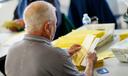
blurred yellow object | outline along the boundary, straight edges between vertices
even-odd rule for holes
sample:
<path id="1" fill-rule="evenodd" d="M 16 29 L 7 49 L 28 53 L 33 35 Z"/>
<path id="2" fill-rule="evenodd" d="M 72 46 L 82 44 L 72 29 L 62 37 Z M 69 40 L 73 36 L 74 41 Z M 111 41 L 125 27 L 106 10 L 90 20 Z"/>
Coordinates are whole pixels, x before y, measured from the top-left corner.
<path id="1" fill-rule="evenodd" d="M 22 24 L 15 21 L 5 21 L 3 25 L 4 27 L 10 30 L 15 32 L 20 31 L 24 29 L 24 25 L 20 25 Z"/>
<path id="2" fill-rule="evenodd" d="M 128 32 L 124 32 L 126 33 L 123 33 L 119 35 L 120 41 L 124 40 L 124 39 L 128 38 Z"/>
<path id="3" fill-rule="evenodd" d="M 103 60 L 98 60 L 94 66 L 94 68 L 98 68 L 104 66 L 104 60 L 102 59 Z M 76 66 L 78 70 L 82 72 L 86 70 L 84 69 L 87 67 L 81 66 Z"/>
<path id="4" fill-rule="evenodd" d="M 94 66 L 96 68 L 104 66 L 104 59 L 100 60 L 98 60 Z"/>
<path id="5" fill-rule="evenodd" d="M 103 60 L 105 58 L 110 58 L 115 57 L 115 56 L 111 50 L 103 50 L 101 51 L 97 51 L 98 60 Z"/>

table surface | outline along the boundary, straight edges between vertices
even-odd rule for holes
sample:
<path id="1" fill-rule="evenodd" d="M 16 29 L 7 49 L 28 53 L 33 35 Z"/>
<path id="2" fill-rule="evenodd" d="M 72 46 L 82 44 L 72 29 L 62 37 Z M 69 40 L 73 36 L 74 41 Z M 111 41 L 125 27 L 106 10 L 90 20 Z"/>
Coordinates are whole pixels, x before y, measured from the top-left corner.
<path id="1" fill-rule="evenodd" d="M 128 76 L 128 71 L 127 73 L 128 69 L 128 63 L 123 63 L 119 62 L 116 58 L 108 58 L 110 59 L 105 59 L 104 61 L 105 63 L 103 67 L 97 68 L 96 68 L 94 72 L 94 76 Z M 0 33 L 0 58 L 8 53 L 8 49 L 10 45 L 3 45 L 4 43 L 5 40 L 6 42 L 7 38 L 9 38 L 11 36 L 15 36 L 13 34 L 7 33 Z M 105 68 L 110 72 L 106 74 L 99 74 L 95 71 L 98 69 L 100 69 L 101 68 Z M 99 50 L 106 50 L 107 49 L 116 42 L 116 40 L 112 42 L 107 44 L 103 47 Z M 114 35 L 124 32 L 128 32 L 128 30 L 116 30 L 114 34 Z M 18 41 L 17 39 L 16 41 Z"/>
<path id="2" fill-rule="evenodd" d="M 99 68 L 96 68 L 94 72 L 94 76 L 128 76 L 128 63 L 121 63 L 118 59 L 114 57 L 115 58 L 104 59 L 104 66 Z M 110 73 L 103 74 L 99 74 L 98 75 L 97 70 L 100 69 L 102 68 L 106 68 L 109 72 Z M 107 45 L 100 49 L 100 51 L 103 50 L 108 49 L 108 47 L 112 46 L 115 42 L 116 44 L 116 40 L 112 42 L 107 44 Z"/>
<path id="3" fill-rule="evenodd" d="M 110 59 L 105 59 L 104 62 L 104 66 L 99 68 L 96 68 L 94 72 L 94 76 L 128 76 L 128 63 L 122 63 L 116 58 L 108 58 Z M 107 44 L 100 49 L 96 51 L 101 51 L 105 50 L 110 49 L 111 46 L 117 42 L 118 42 L 117 38 L 115 38 L 114 41 Z M 100 69 L 102 68 L 106 68 L 109 72 L 110 73 L 103 74 L 99 74 L 98 75 L 97 70 Z M 124 32 L 128 32 L 128 30 L 115 30 L 114 35 L 115 36 L 119 34 Z"/>
<path id="4" fill-rule="evenodd" d="M 105 63 L 103 67 L 97 68 L 96 68 L 94 72 L 94 76 L 128 76 L 128 63 L 122 63 L 117 60 L 117 58 L 108 58 L 110 59 L 105 59 L 104 62 Z M 106 68 L 109 72 L 110 73 L 102 74 L 98 74 L 96 71 L 101 68 Z"/>

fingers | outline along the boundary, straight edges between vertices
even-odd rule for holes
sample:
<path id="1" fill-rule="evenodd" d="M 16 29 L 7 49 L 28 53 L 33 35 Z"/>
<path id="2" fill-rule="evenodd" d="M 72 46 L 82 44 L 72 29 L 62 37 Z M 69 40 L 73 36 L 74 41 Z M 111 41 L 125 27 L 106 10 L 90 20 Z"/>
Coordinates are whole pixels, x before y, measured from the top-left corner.
<path id="1" fill-rule="evenodd" d="M 69 48 L 69 49 L 73 51 L 77 51 L 81 49 L 81 45 L 75 44 L 73 45 Z"/>
<path id="2" fill-rule="evenodd" d="M 91 62 L 95 63 L 97 60 L 96 52 L 88 52 L 87 57 L 88 61 Z"/>
<path id="3" fill-rule="evenodd" d="M 88 56 L 96 56 L 96 52 L 88 52 Z"/>
<path id="4" fill-rule="evenodd" d="M 81 45 L 77 44 L 75 44 L 72 46 L 81 47 Z"/>
<path id="5" fill-rule="evenodd" d="M 72 45 L 69 49 L 69 54 L 72 55 L 77 52 L 81 49 L 81 46 L 77 44 Z"/>
<path id="6" fill-rule="evenodd" d="M 79 51 L 81 48 L 81 46 L 75 46 L 74 49 L 75 52 Z"/>
<path id="7" fill-rule="evenodd" d="M 24 21 L 21 19 L 17 19 L 13 21 L 22 26 L 26 25 L 25 24 Z"/>

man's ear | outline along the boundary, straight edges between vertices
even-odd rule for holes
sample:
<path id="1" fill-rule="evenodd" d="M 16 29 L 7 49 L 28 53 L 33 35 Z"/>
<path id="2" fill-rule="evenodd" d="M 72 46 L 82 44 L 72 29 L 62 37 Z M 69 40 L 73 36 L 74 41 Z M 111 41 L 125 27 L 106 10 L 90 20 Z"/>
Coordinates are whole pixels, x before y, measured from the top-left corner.
<path id="1" fill-rule="evenodd" d="M 46 22 L 45 23 L 43 29 L 45 34 L 49 37 L 50 37 L 51 33 L 51 29 L 52 27 L 50 22 L 48 21 Z"/>

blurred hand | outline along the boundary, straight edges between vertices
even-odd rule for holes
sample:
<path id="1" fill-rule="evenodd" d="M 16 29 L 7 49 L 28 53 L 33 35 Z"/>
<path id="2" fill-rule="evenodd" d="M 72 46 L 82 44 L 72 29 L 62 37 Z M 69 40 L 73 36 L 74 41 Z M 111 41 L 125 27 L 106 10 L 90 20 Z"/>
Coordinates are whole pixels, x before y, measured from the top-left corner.
<path id="1" fill-rule="evenodd" d="M 75 44 L 71 46 L 68 50 L 68 51 L 70 55 L 71 56 L 77 52 L 81 49 L 81 46 L 77 44 Z"/>
<path id="2" fill-rule="evenodd" d="M 22 31 L 23 30 L 25 25 L 23 20 L 21 19 L 15 19 L 17 20 L 5 21 L 3 24 L 3 26 L 8 29 L 14 32 Z"/>
<path id="3" fill-rule="evenodd" d="M 87 57 L 87 59 L 88 63 L 92 63 L 95 64 L 97 60 L 96 52 L 88 52 Z"/>
<path id="4" fill-rule="evenodd" d="M 18 19 L 14 20 L 14 22 L 23 27 L 25 26 L 25 24 L 23 20 L 24 19 Z"/>

